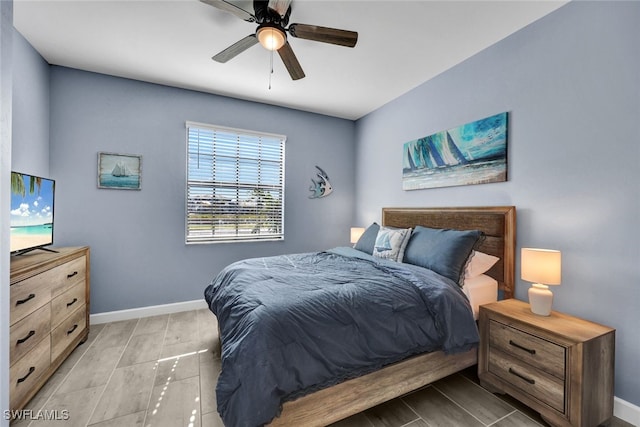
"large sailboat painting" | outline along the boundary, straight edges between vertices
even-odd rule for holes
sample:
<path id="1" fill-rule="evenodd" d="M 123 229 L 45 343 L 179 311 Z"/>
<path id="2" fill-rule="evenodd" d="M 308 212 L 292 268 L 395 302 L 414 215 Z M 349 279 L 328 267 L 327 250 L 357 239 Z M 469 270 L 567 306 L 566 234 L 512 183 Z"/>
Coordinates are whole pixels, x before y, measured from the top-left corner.
<path id="1" fill-rule="evenodd" d="M 448 130 L 405 143 L 403 147 L 403 190 L 408 190 L 498 182 L 507 181 L 507 111 Z"/>

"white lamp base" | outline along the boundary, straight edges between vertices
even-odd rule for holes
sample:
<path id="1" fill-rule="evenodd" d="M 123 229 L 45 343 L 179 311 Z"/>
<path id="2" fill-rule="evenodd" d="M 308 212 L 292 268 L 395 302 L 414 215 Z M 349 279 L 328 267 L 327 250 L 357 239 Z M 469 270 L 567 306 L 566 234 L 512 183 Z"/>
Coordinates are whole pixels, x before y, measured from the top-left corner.
<path id="1" fill-rule="evenodd" d="M 550 316 L 553 299 L 553 295 L 548 286 L 546 285 L 536 283 L 532 285 L 528 291 L 529 302 L 531 311 L 535 314 L 543 316 Z"/>

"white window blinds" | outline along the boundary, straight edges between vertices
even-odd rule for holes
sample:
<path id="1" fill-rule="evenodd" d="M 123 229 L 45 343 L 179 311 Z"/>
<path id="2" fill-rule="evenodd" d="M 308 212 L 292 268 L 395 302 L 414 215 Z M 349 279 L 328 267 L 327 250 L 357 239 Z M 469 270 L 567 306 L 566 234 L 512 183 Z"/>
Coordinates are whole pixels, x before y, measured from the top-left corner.
<path id="1" fill-rule="evenodd" d="M 280 135 L 264 134 L 248 131 L 187 122 L 187 194 L 186 243 L 203 243 L 233 241 L 282 240 L 284 236 L 284 152 L 285 137 Z"/>

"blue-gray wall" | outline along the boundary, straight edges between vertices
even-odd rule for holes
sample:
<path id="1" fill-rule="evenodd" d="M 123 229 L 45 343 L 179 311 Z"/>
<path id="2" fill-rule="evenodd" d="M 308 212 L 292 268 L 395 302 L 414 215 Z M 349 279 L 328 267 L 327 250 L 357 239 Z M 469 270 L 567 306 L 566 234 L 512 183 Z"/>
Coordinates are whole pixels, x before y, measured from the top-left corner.
<path id="1" fill-rule="evenodd" d="M 347 244 L 353 211 L 355 145 L 355 124 L 351 121 L 278 107 L 59 67 L 51 67 L 51 84 L 50 175 L 56 179 L 55 240 L 58 245 L 85 244 L 91 246 L 91 312 L 95 313 L 201 299 L 205 287 L 224 266 L 241 258 L 317 250 Z M 286 135 L 285 206 L 285 242 L 231 243 L 208 245 L 184 245 L 186 120 Z M 97 153 L 101 151 L 142 155 L 142 191 L 97 189 Z M 317 172 L 314 165 L 320 165 L 328 174 L 336 191 L 324 199 L 308 199 L 311 180 Z"/>
<path id="2" fill-rule="evenodd" d="M 48 64 L 31 46 L 28 42 L 18 31 L 14 31 L 14 51 L 13 56 L 14 68 L 13 91 L 13 114 L 12 129 L 13 133 L 12 170 L 45 177 L 49 177 L 49 133 L 50 117 L 49 113 L 50 93 L 49 74 L 50 68 Z"/>
<path id="3" fill-rule="evenodd" d="M 572 2 L 558 10 L 357 121 L 356 202 L 358 223 L 364 225 L 379 219 L 382 206 L 441 206 L 516 205 L 518 218 L 517 240 L 519 248 L 525 246 L 559 249 L 563 252 L 563 285 L 553 288 L 555 309 L 608 325 L 617 329 L 615 395 L 636 405 L 640 405 L 640 382 L 637 358 L 640 353 L 640 309 L 640 166 L 640 56 L 637 49 L 640 36 L 640 2 Z M 509 180 L 503 183 L 411 191 L 401 190 L 403 142 L 504 111 L 509 112 L 508 146 Z M 515 297 L 526 300 L 529 284 L 518 280 Z"/>
<path id="4" fill-rule="evenodd" d="M 9 350 L 10 332 L 9 326 L 10 318 L 10 289 L 9 233 L 10 189 L 11 148 L 13 89 L 13 41 L 14 37 L 13 22 L 13 0 L 0 1 L 0 181 L 1 185 L 0 190 L 0 251 L 0 410 L 8 409 L 9 405 L 9 387 L 10 379 L 9 364 L 10 354 Z M 9 421 L 4 417 L 0 417 L 0 427 L 9 427 Z"/>

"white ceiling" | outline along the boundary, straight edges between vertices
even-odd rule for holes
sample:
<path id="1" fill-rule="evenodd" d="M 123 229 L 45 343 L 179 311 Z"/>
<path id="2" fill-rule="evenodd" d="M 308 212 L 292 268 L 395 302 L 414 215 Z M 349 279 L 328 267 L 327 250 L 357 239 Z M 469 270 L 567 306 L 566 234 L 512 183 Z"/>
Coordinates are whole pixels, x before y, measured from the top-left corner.
<path id="1" fill-rule="evenodd" d="M 224 65 L 213 61 L 211 57 L 238 40 L 254 32 L 257 26 L 196 0 L 130 0 L 108 1 L 86 0 L 14 0 L 14 26 L 49 63 L 84 70 L 277 105 L 350 119 L 361 117 L 565 4 L 565 1 L 448 1 L 348 0 L 338 1 L 316 0 L 293 0 L 290 23 L 303 23 L 357 31 L 360 39 L 353 49 L 290 37 L 289 41 L 307 77 L 293 82 L 277 54 L 273 56 L 274 69 L 269 90 L 270 53 L 257 44 Z M 253 13 L 252 1 L 236 0 L 235 4 Z"/>

